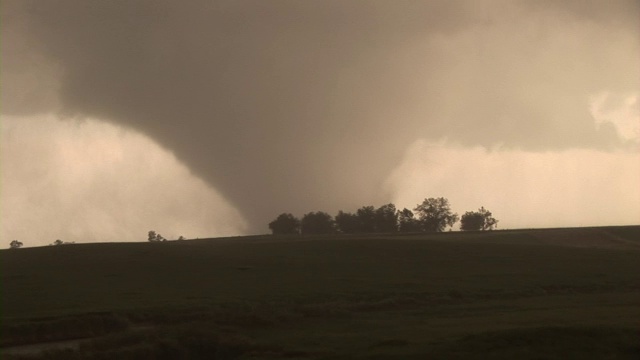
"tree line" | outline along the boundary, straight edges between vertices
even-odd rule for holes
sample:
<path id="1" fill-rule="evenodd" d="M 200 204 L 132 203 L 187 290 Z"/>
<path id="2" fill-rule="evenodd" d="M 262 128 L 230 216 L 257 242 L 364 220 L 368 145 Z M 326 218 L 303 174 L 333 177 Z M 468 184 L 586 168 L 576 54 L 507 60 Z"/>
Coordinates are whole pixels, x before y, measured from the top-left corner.
<path id="1" fill-rule="evenodd" d="M 468 211 L 460 217 L 452 212 L 449 202 L 446 198 L 427 198 L 412 210 L 406 208 L 399 210 L 391 203 L 376 208 L 372 206 L 363 206 L 353 213 L 340 211 L 334 217 L 323 211 L 306 213 L 300 220 L 290 213 L 282 213 L 276 219 L 269 223 L 269 228 L 274 235 L 281 234 L 330 234 L 334 233 L 355 234 L 361 233 L 426 232 L 443 232 L 447 227 L 452 228 L 454 224 L 460 221 L 460 229 L 464 231 L 476 231 L 493 230 L 497 225 L 498 221 L 493 217 L 491 212 L 482 207 L 476 211 Z"/>
<path id="2" fill-rule="evenodd" d="M 454 224 L 460 221 L 460 231 L 478 231 L 493 230 L 497 225 L 498 221 L 493 217 L 491 212 L 482 207 L 476 211 L 468 211 L 460 217 L 452 212 L 449 202 L 446 198 L 427 198 L 412 210 L 405 208 L 399 211 L 393 203 L 383 205 L 377 208 L 373 206 L 363 206 L 353 213 L 340 211 L 336 216 L 332 216 L 325 212 L 309 212 L 299 219 L 289 213 L 282 213 L 268 225 L 273 234 L 325 234 L 342 233 L 347 234 L 370 233 L 389 233 L 400 232 L 404 233 L 421 232 L 443 232 L 447 227 L 452 228 Z M 168 240 L 155 231 L 150 230 L 147 238 L 149 242 L 164 242 Z M 17 249 L 23 246 L 23 242 L 16 240 L 10 242 L 10 249 Z M 59 239 L 51 245 L 75 244 L 73 242 L 65 242 Z M 176 240 L 187 240 L 182 235 Z"/>
<path id="3" fill-rule="evenodd" d="M 160 234 L 152 230 L 148 232 L 148 242 L 164 242 L 169 241 Z M 57 239 L 49 246 L 59 246 L 64 245 L 75 244 L 75 241 L 69 242 Z M 24 244 L 17 240 L 12 240 L 10 243 L 10 249 L 17 249 L 22 248 Z M 186 240 L 185 236 L 179 236 L 178 240 Z"/>

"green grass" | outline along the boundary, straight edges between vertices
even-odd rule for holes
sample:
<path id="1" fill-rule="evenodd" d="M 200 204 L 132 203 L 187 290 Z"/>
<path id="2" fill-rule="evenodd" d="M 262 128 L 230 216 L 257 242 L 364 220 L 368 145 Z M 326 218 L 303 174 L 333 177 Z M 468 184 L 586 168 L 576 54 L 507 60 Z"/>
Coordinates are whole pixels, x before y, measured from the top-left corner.
<path id="1" fill-rule="evenodd" d="M 100 358 L 105 342 L 118 358 L 197 358 L 203 354 L 218 354 L 216 358 L 435 358 L 544 359 L 567 358 L 638 358 L 640 318 L 640 227 L 558 229 L 431 234 L 298 237 L 260 236 L 158 243 L 85 244 L 0 251 L 2 274 L 2 341 L 4 345 L 100 336 L 79 349 L 46 353 L 46 358 Z"/>

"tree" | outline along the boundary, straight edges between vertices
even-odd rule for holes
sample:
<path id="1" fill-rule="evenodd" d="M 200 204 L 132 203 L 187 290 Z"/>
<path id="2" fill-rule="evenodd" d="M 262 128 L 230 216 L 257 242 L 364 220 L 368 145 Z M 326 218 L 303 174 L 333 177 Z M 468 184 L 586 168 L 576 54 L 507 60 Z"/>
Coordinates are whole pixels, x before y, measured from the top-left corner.
<path id="1" fill-rule="evenodd" d="M 441 198 L 430 198 L 426 199 L 413 210 L 417 212 L 416 213 L 424 231 L 431 232 L 442 232 L 447 226 L 451 226 L 460 219 L 457 214 L 452 213 L 448 200 L 445 198 L 439 197 Z"/>
<path id="2" fill-rule="evenodd" d="M 274 235 L 283 234 L 299 234 L 300 230 L 300 220 L 295 217 L 289 213 L 284 213 L 280 215 L 268 225 L 270 229 Z"/>
<path id="3" fill-rule="evenodd" d="M 498 221 L 493 217 L 491 212 L 487 210 L 482 206 L 477 212 L 466 212 L 461 218 L 461 224 L 460 229 L 464 231 L 478 231 L 493 230 L 497 225 Z"/>
<path id="4" fill-rule="evenodd" d="M 311 212 L 304 215 L 301 222 L 301 230 L 302 234 L 329 234 L 335 232 L 335 224 L 333 218 L 328 214 L 324 212 Z"/>
<path id="5" fill-rule="evenodd" d="M 166 239 L 161 235 L 152 230 L 148 232 L 148 241 L 153 242 L 157 242 L 166 241 Z"/>
<path id="6" fill-rule="evenodd" d="M 398 231 L 403 232 L 417 232 L 421 231 L 421 225 L 419 221 L 414 216 L 413 212 L 405 207 L 402 211 L 397 211 L 398 227 Z"/>
<path id="7" fill-rule="evenodd" d="M 54 241 L 53 244 L 53 245 L 60 246 L 58 245 L 62 245 L 65 243 L 62 240 L 58 239 Z"/>
<path id="8" fill-rule="evenodd" d="M 358 217 L 356 214 L 340 211 L 335 217 L 335 222 L 338 231 L 342 233 L 349 234 L 358 233 L 360 230 L 360 226 Z"/>
<path id="9" fill-rule="evenodd" d="M 10 247 L 11 249 L 15 249 L 19 248 L 23 246 L 23 243 L 17 240 L 14 240 L 10 242 Z"/>
<path id="10" fill-rule="evenodd" d="M 376 231 L 376 211 L 374 206 L 365 206 L 357 210 L 356 214 L 358 218 L 359 226 L 358 232 L 363 233 L 372 233 Z"/>
<path id="11" fill-rule="evenodd" d="M 391 203 L 378 207 L 375 212 L 375 227 L 377 232 L 389 233 L 390 232 L 396 232 L 398 229 L 398 218 L 395 205 Z"/>

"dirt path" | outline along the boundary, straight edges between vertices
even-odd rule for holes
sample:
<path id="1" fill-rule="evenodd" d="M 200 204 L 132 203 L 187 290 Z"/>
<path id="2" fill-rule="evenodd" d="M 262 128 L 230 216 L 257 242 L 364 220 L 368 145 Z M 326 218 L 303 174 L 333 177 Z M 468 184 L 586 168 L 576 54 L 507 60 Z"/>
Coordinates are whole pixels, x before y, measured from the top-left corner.
<path id="1" fill-rule="evenodd" d="M 0 348 L 0 359 L 4 359 L 4 356 L 13 355 L 37 355 L 45 351 L 54 350 L 72 349 L 77 350 L 81 344 L 86 343 L 103 337 L 110 336 L 107 334 L 94 337 L 57 341 L 44 342 L 31 344 L 11 346 Z M 146 325 L 137 325 L 130 328 L 129 331 L 143 331 L 155 328 L 153 326 L 145 324 Z"/>
<path id="2" fill-rule="evenodd" d="M 3 357 L 9 355 L 36 355 L 49 350 L 78 349 L 81 344 L 92 340 L 94 338 L 86 338 L 84 339 L 79 339 L 60 341 L 55 341 L 24 345 L 6 347 L 4 348 L 0 348 L 0 355 Z"/>

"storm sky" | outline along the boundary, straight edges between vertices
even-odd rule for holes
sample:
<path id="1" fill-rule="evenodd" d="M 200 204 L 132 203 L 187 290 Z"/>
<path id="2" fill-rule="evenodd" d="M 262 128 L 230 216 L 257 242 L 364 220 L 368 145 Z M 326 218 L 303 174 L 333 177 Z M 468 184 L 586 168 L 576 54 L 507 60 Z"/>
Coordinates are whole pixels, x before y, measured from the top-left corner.
<path id="1" fill-rule="evenodd" d="M 1 12 L 1 241 L 17 238 L 28 244 L 47 244 L 58 238 L 78 242 L 143 240 L 151 228 L 166 236 L 198 237 L 268 232 L 267 223 L 284 211 L 300 216 L 309 211 L 352 211 L 361 206 L 391 203 L 412 208 L 426 197 L 448 197 L 458 214 L 484 206 L 493 212 L 502 228 L 628 224 L 640 222 L 640 2 L 634 0 L 466 1 L 358 1 L 171 1 L 3 0 Z"/>

